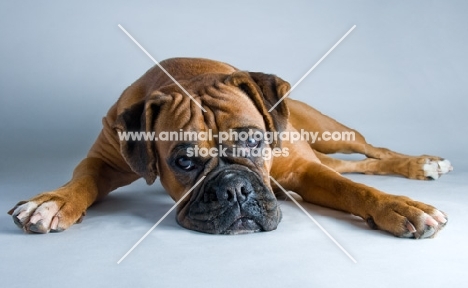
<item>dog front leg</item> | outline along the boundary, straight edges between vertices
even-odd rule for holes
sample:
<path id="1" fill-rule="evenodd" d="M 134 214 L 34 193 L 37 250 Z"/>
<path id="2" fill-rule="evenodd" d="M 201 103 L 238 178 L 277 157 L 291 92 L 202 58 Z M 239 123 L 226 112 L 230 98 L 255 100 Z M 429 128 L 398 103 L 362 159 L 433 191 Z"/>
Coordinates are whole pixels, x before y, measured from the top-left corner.
<path id="1" fill-rule="evenodd" d="M 435 236 L 446 224 L 447 218 L 444 213 L 429 205 L 416 201 L 404 196 L 397 196 L 384 193 L 374 188 L 354 182 L 342 176 L 333 170 L 318 162 L 309 162 L 305 160 L 295 159 L 294 164 L 295 169 L 290 173 L 276 173 L 277 181 L 285 188 L 296 192 L 307 202 L 351 213 L 364 219 L 371 228 L 385 230 L 398 237 L 415 238 L 429 238 Z"/>
<path id="2" fill-rule="evenodd" d="M 116 188 L 130 183 L 139 178 L 136 174 L 125 171 L 118 171 L 111 167 L 99 158 L 88 157 L 81 161 L 79 165 L 75 168 L 71 181 L 56 190 L 42 193 L 27 201 L 21 201 L 12 209 L 8 213 L 12 216 L 15 223 L 26 232 L 33 233 L 40 233 L 57 232 L 65 230 L 75 223 L 79 223 L 87 208 L 97 200 L 103 197 Z"/>

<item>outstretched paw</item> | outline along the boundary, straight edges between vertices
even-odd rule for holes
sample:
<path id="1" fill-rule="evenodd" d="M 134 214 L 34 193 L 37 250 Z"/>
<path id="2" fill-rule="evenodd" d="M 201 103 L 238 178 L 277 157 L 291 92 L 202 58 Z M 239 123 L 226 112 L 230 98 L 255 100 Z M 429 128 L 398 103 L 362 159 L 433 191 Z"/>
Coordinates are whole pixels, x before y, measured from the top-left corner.
<path id="1" fill-rule="evenodd" d="M 374 214 L 366 219 L 369 226 L 374 229 L 379 229 L 387 231 L 398 237 L 421 239 L 434 237 L 447 223 L 448 219 L 445 213 L 429 205 L 420 202 L 414 201 L 406 197 L 400 196 L 391 196 L 377 206 L 380 206 Z"/>
<path id="2" fill-rule="evenodd" d="M 13 218 L 14 223 L 20 228 L 29 233 L 38 233 L 59 232 L 64 230 L 73 224 L 79 222 L 84 214 L 81 209 L 78 209 L 63 199 L 63 198 L 52 193 L 41 194 L 29 201 L 21 201 L 12 209 L 8 212 Z"/>
<path id="3" fill-rule="evenodd" d="M 404 173 L 401 175 L 407 175 L 407 177 L 411 179 L 426 180 L 435 180 L 439 178 L 443 175 L 453 170 L 452 164 L 448 160 L 438 157 L 423 155 L 424 156 L 410 158 L 407 160 L 408 166 L 407 170 L 402 170 L 408 173 Z"/>
<path id="4" fill-rule="evenodd" d="M 430 158 L 426 158 L 424 163 L 423 166 L 424 176 L 427 178 L 436 180 L 437 179 L 444 174 L 445 174 L 453 170 L 453 168 L 449 160 L 444 159 L 436 160 L 431 160 Z"/>

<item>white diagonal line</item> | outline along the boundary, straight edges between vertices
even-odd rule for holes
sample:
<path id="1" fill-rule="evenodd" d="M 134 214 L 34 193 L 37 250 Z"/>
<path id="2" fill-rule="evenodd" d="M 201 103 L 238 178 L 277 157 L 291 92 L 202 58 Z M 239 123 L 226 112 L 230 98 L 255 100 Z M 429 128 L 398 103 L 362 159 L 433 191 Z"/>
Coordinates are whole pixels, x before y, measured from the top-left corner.
<path id="1" fill-rule="evenodd" d="M 160 220 L 153 225 L 143 236 L 139 239 L 125 255 L 121 257 L 121 259 L 116 263 L 119 264 L 138 246 L 155 228 L 171 213 L 173 209 L 175 209 L 197 185 L 203 181 L 206 176 L 203 176 L 195 185 L 182 196 L 182 198 L 177 201 L 172 207 L 172 208 L 167 211 Z"/>
<path id="2" fill-rule="evenodd" d="M 292 196 L 288 194 L 286 190 L 272 177 L 270 175 L 271 180 L 273 180 L 276 184 L 292 201 L 309 217 L 331 240 L 355 263 L 357 263 L 357 261 L 340 245 L 324 228 L 307 212 Z"/>
<path id="3" fill-rule="evenodd" d="M 190 94 L 190 93 L 183 88 L 178 81 L 174 78 L 160 65 L 158 61 L 157 61 L 140 45 L 138 41 L 136 41 L 119 23 L 118 26 L 135 44 L 153 61 L 170 79 L 194 102 L 198 106 L 204 111 L 202 112 L 206 112 L 206 111 Z"/>
<path id="4" fill-rule="evenodd" d="M 279 100 L 268 112 L 270 112 L 286 98 L 303 80 L 321 63 L 342 41 L 353 31 L 356 26 L 357 25 L 355 25 L 351 27 L 351 28 L 345 35 L 341 37 L 342 38 L 326 52 L 314 66 L 312 66 L 302 78 L 300 78 L 298 82 Z"/>

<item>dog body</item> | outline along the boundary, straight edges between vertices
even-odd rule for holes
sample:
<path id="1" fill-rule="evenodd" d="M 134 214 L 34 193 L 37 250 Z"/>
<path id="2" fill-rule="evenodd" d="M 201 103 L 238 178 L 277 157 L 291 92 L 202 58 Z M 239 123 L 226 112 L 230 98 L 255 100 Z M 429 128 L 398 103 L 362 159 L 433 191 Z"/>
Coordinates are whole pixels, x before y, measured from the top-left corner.
<path id="1" fill-rule="evenodd" d="M 158 176 L 163 186 L 175 201 L 179 201 L 190 188 L 195 188 L 178 206 L 177 221 L 181 226 L 198 231 L 216 234 L 232 234 L 274 230 L 282 217 L 275 195 L 285 189 L 297 192 L 305 201 L 343 211 L 362 217 L 374 229 L 381 229 L 400 237 L 419 238 L 433 237 L 447 222 L 447 215 L 431 206 L 400 196 L 390 195 L 343 177 L 338 173 L 355 172 L 370 174 L 394 174 L 416 179 L 436 178 L 451 170 L 450 162 L 437 157 L 429 156 L 413 157 L 369 145 L 360 133 L 343 125 L 301 102 L 287 98 L 279 103 L 272 111 L 268 111 L 290 91 L 290 84 L 274 75 L 241 71 L 225 63 L 204 59 L 175 58 L 160 62 L 166 71 L 183 87 L 185 92 L 156 65 L 125 90 L 103 120 L 103 129 L 85 159 L 76 167 L 71 181 L 56 190 L 40 194 L 28 201 L 19 202 L 10 212 L 16 224 L 27 232 L 44 233 L 64 230 L 79 221 L 88 207 L 117 188 L 128 184 L 142 177 L 151 185 Z M 166 141 L 140 141 L 122 140 L 121 133 L 129 131 L 179 133 L 183 132 L 204 133 L 209 131 L 215 135 L 229 131 L 248 135 L 245 139 L 225 139 L 221 142 L 219 138 Z M 270 142 L 254 138 L 254 134 L 277 133 L 299 133 L 305 131 L 323 134 L 332 132 L 352 134 L 354 139 L 334 141 L 316 141 L 275 139 Z M 347 161 L 335 159 L 325 155 L 332 153 L 360 153 L 369 157 L 361 161 Z M 193 156 L 187 152 L 202 148 L 218 152 L 217 156 L 209 155 Z M 279 152 L 272 157 L 253 153 L 267 150 Z M 239 157 L 238 150 L 246 153 Z M 194 187 L 204 177 L 203 181 Z"/>

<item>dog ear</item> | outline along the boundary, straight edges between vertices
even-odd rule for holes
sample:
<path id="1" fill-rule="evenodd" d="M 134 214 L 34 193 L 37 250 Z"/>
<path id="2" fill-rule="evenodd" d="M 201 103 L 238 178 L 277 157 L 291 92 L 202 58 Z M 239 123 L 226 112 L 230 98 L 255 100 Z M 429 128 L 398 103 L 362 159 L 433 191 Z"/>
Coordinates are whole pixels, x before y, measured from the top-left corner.
<path id="1" fill-rule="evenodd" d="M 120 147 L 121 154 L 127 163 L 133 171 L 144 178 L 149 186 L 154 182 L 158 176 L 157 167 L 157 152 L 153 140 L 149 139 L 147 140 L 143 137 L 132 139 L 131 134 L 136 135 L 145 133 L 149 134 L 153 132 L 153 126 L 159 112 L 161 103 L 160 99 L 152 99 L 150 100 L 143 100 L 126 109 L 120 114 L 117 117 L 113 127 L 119 135 Z M 127 139 L 121 136 L 127 134 Z"/>
<path id="2" fill-rule="evenodd" d="M 284 101 L 280 101 L 285 94 L 290 90 L 290 84 L 282 79 L 274 75 L 257 72 L 249 72 L 239 71 L 233 73 L 227 78 L 226 82 L 238 87 L 246 93 L 253 101 L 257 108 L 263 115 L 266 126 L 269 131 L 285 131 L 288 122 L 289 114 L 288 107 Z M 274 105 L 275 107 L 271 112 L 269 111 Z"/>

